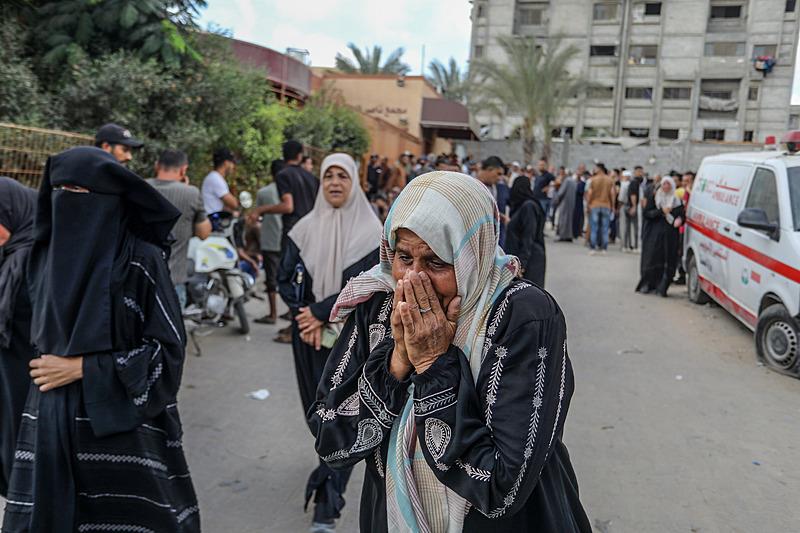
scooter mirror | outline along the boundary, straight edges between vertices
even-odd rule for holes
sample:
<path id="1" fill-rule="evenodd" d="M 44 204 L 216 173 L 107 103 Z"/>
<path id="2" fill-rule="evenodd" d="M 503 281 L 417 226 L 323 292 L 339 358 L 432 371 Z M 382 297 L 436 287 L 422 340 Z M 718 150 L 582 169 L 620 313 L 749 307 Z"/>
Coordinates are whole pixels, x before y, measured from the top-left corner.
<path id="1" fill-rule="evenodd" d="M 242 191 L 239 195 L 239 200 L 240 204 L 244 209 L 248 209 L 253 206 L 253 199 L 252 194 L 248 191 Z"/>

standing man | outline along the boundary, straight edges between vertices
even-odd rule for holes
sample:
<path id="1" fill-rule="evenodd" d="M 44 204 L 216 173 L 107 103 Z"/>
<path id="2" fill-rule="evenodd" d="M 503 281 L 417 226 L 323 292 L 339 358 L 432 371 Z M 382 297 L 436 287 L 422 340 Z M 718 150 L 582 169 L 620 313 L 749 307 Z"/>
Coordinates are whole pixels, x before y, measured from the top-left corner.
<path id="1" fill-rule="evenodd" d="M 289 140 L 284 143 L 282 150 L 286 166 L 275 176 L 275 180 L 280 202 L 275 204 L 258 206 L 253 209 L 250 216 L 254 218 L 270 214 L 280 214 L 282 218 L 281 250 L 285 249 L 285 243 L 289 232 L 299 220 L 313 209 L 319 186 L 319 180 L 300 166 L 303 158 L 303 146 L 299 141 Z M 291 343 L 291 327 L 281 330 L 274 340 L 281 343 Z"/>
<path id="2" fill-rule="evenodd" d="M 550 202 L 549 192 L 555 177 L 553 174 L 548 171 L 548 163 L 546 158 L 542 157 L 538 163 L 538 173 L 535 179 L 533 187 L 534 196 L 540 204 L 546 215 L 547 216 L 549 212 Z"/>
<path id="3" fill-rule="evenodd" d="M 202 185 L 202 197 L 206 214 L 211 214 L 225 210 L 232 211 L 236 209 L 238 205 L 236 198 L 231 193 L 226 178 L 234 172 L 236 167 L 236 160 L 232 152 L 227 148 L 220 148 L 213 153 L 213 161 L 214 169 L 204 179 Z"/>
<path id="4" fill-rule="evenodd" d="M 207 217 L 200 192 L 197 187 L 187 184 L 188 158 L 183 151 L 167 149 L 161 153 L 156 164 L 156 177 L 146 180 L 182 213 L 172 230 L 174 239 L 171 245 L 171 251 L 168 263 L 170 276 L 182 308 L 185 308 L 187 299 L 186 284 L 188 277 L 188 259 L 187 254 L 189 242 L 192 236 L 196 236 L 203 240 L 211 234 L 211 224 Z"/>
<path id="5" fill-rule="evenodd" d="M 259 239 L 265 274 L 265 281 L 269 307 L 268 312 L 265 316 L 256 319 L 255 322 L 261 324 L 275 324 L 277 320 L 277 277 L 281 256 L 282 225 L 281 214 L 264 214 L 261 219 L 260 239 Z M 256 207 L 280 204 L 280 197 L 275 179 L 284 166 L 283 160 L 274 160 L 271 165 L 271 174 L 273 178 L 273 182 L 259 190 L 256 197 Z"/>
<path id="6" fill-rule="evenodd" d="M 614 183 L 603 164 L 598 162 L 587 193 L 587 201 L 590 212 L 591 244 L 591 255 L 595 255 L 599 249 L 601 254 L 605 254 L 608 246 L 609 230 L 611 211 L 615 200 Z"/>
<path id="7" fill-rule="evenodd" d="M 119 125 L 112 123 L 108 123 L 99 128 L 95 136 L 95 146 L 111 154 L 120 164 L 127 165 L 132 159 L 132 150 L 141 148 L 144 143 L 138 139 L 134 138 L 129 130 Z"/>

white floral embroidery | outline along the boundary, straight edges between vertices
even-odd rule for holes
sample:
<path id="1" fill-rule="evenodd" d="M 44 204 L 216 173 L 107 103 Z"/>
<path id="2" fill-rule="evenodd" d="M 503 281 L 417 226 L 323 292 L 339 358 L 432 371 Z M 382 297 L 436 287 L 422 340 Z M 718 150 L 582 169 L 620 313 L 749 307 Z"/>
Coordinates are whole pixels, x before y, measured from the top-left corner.
<path id="1" fill-rule="evenodd" d="M 77 531 L 80 533 L 96 532 L 109 533 L 155 533 L 155 531 L 147 527 L 130 524 L 93 523 L 85 523 L 78 526 Z"/>
<path id="2" fill-rule="evenodd" d="M 372 388 L 365 374 L 366 367 L 364 367 L 358 381 L 358 390 L 361 401 L 370 411 L 378 422 L 386 428 L 390 428 L 394 420 L 398 415 L 388 409 L 388 407 Z"/>
<path id="3" fill-rule="evenodd" d="M 514 502 L 523 480 L 526 472 L 529 465 L 528 461 L 532 455 L 538 432 L 539 427 L 541 403 L 544 391 L 546 364 L 546 357 L 540 357 L 536 377 L 534 396 L 531 404 L 532 408 L 528 431 L 528 436 L 526 441 L 525 454 L 526 461 L 522 463 L 519 473 L 514 483 L 509 492 L 504 499 L 504 505 L 493 510 L 486 515 L 490 518 L 496 518 L 502 516 Z M 540 348 L 539 353 L 543 353 Z"/>
<path id="4" fill-rule="evenodd" d="M 451 406 L 457 402 L 456 395 L 452 387 L 446 389 L 420 399 L 414 399 L 414 412 L 415 416 L 420 416 L 429 415 Z"/>
<path id="5" fill-rule="evenodd" d="M 145 322 L 145 317 L 143 312 L 141 308 L 134 299 L 127 296 L 123 297 L 123 299 L 125 306 L 132 310 L 139 318 L 141 322 Z"/>
<path id="6" fill-rule="evenodd" d="M 389 317 L 389 313 L 392 305 L 393 299 L 393 294 L 389 293 L 382 305 L 381 309 L 378 316 L 378 320 L 384 323 L 386 323 Z"/>
<path id="7" fill-rule="evenodd" d="M 374 419 L 368 418 L 359 421 L 357 437 L 355 442 L 349 451 L 350 455 L 371 449 L 382 442 L 383 438 L 383 432 L 379 423 Z"/>
<path id="8" fill-rule="evenodd" d="M 488 482 L 491 478 L 491 474 L 489 471 L 477 468 L 468 463 L 464 463 L 459 459 L 455 460 L 455 464 L 466 472 L 468 476 L 474 479 L 484 482 Z"/>
<path id="9" fill-rule="evenodd" d="M 78 453 L 77 457 L 79 461 L 92 462 L 99 462 L 122 463 L 135 464 L 144 467 L 162 471 L 167 471 L 167 466 L 159 461 L 144 457 L 128 455 L 120 455 L 100 453 Z"/>
<path id="10" fill-rule="evenodd" d="M 360 393 L 356 392 L 343 401 L 341 405 L 336 409 L 336 413 L 343 416 L 357 416 L 359 413 L 359 394 Z"/>
<path id="11" fill-rule="evenodd" d="M 492 337 L 497 333 L 497 329 L 508 307 L 509 298 L 518 291 L 531 287 L 531 285 L 527 283 L 520 283 L 507 291 L 503 299 L 497 309 L 495 315 L 488 328 L 487 331 L 488 336 Z"/>
<path id="12" fill-rule="evenodd" d="M 16 450 L 15 452 L 14 459 L 17 460 L 29 462 L 33 462 L 35 457 L 34 452 L 22 450 Z"/>
<path id="13" fill-rule="evenodd" d="M 369 347 L 370 353 L 385 339 L 386 335 L 386 327 L 382 324 L 374 324 L 369 326 Z"/>
<path id="14" fill-rule="evenodd" d="M 358 333 L 358 328 L 354 328 L 352 333 L 348 341 L 348 346 L 331 378 L 331 390 L 332 390 L 339 386 L 342 382 L 344 373 L 351 357 L 353 348 L 356 342 Z"/>
<path id="15" fill-rule="evenodd" d="M 497 398 L 498 391 L 503 369 L 503 360 L 508 356 L 508 350 L 502 346 L 496 346 L 495 351 L 496 359 L 492 366 L 487 386 L 485 421 L 488 428 L 492 432 L 492 418 L 493 414 L 492 410 Z"/>
<path id="16" fill-rule="evenodd" d="M 549 444 L 551 447 L 558 428 L 565 389 L 566 367 L 567 354 L 566 351 L 566 340 L 564 346 L 564 355 L 562 359 L 560 388 L 559 393 L 559 398 L 554 425 Z"/>
<path id="17" fill-rule="evenodd" d="M 452 436 L 452 432 L 450 426 L 440 419 L 432 417 L 425 418 L 425 444 L 437 464 L 444 454 Z"/>
<path id="18" fill-rule="evenodd" d="M 337 412 L 333 409 L 326 409 L 322 404 L 316 409 L 316 413 L 320 418 L 324 422 L 334 420 L 336 417 Z"/>
<path id="19" fill-rule="evenodd" d="M 149 394 L 152 387 L 160 377 L 163 369 L 163 365 L 160 361 L 156 366 L 152 373 L 148 378 L 145 391 L 139 396 L 133 399 L 133 403 L 137 406 L 140 406 L 146 403 L 149 397 Z"/>

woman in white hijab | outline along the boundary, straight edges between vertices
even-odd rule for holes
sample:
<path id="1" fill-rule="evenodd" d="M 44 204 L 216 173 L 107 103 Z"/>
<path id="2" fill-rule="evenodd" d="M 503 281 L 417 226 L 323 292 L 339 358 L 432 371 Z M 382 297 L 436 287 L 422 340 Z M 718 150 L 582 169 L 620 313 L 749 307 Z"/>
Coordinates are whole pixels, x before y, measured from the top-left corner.
<path id="1" fill-rule="evenodd" d="M 336 153 L 325 158 L 321 166 L 321 184 L 313 210 L 298 222 L 288 235 L 287 243 L 283 252 L 278 280 L 280 295 L 289 306 L 294 318 L 292 342 L 297 377 L 304 412 L 308 412 L 315 398 L 315 393 L 331 348 L 338 335 L 339 328 L 329 323 L 330 314 L 342 288 L 352 278 L 378 264 L 381 224 L 360 187 L 355 162 L 348 154 Z M 327 532 L 332 530 L 344 504 L 343 495 L 351 470 L 333 471 L 321 461 L 320 466 L 312 472 L 306 491 L 306 506 L 313 496 L 316 505 L 311 532 Z"/>
<path id="2" fill-rule="evenodd" d="M 661 179 L 657 190 L 652 196 L 648 194 L 646 205 L 643 211 L 643 216 L 650 226 L 646 235 L 649 242 L 647 247 L 643 249 L 642 259 L 641 278 L 636 290 L 645 294 L 655 292 L 663 297 L 667 297 L 667 291 L 675 275 L 679 258 L 679 229 L 684 221 L 684 207 L 682 201 L 676 196 L 676 187 L 673 178 L 668 176 Z"/>

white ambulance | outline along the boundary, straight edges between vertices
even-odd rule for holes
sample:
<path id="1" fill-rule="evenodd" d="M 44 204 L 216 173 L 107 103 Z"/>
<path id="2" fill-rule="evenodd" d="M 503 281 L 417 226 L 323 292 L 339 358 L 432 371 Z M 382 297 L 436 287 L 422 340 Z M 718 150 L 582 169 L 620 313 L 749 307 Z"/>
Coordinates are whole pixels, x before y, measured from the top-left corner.
<path id="1" fill-rule="evenodd" d="M 800 377 L 800 239 L 800 154 L 794 155 L 799 144 L 789 143 L 789 151 L 777 151 L 730 154 L 708 157 L 703 160 L 692 189 L 688 205 L 683 261 L 688 275 L 687 285 L 690 299 L 696 303 L 705 303 L 710 297 L 754 331 L 758 357 L 764 364 L 777 371 Z M 795 136 L 800 141 L 800 131 Z"/>

